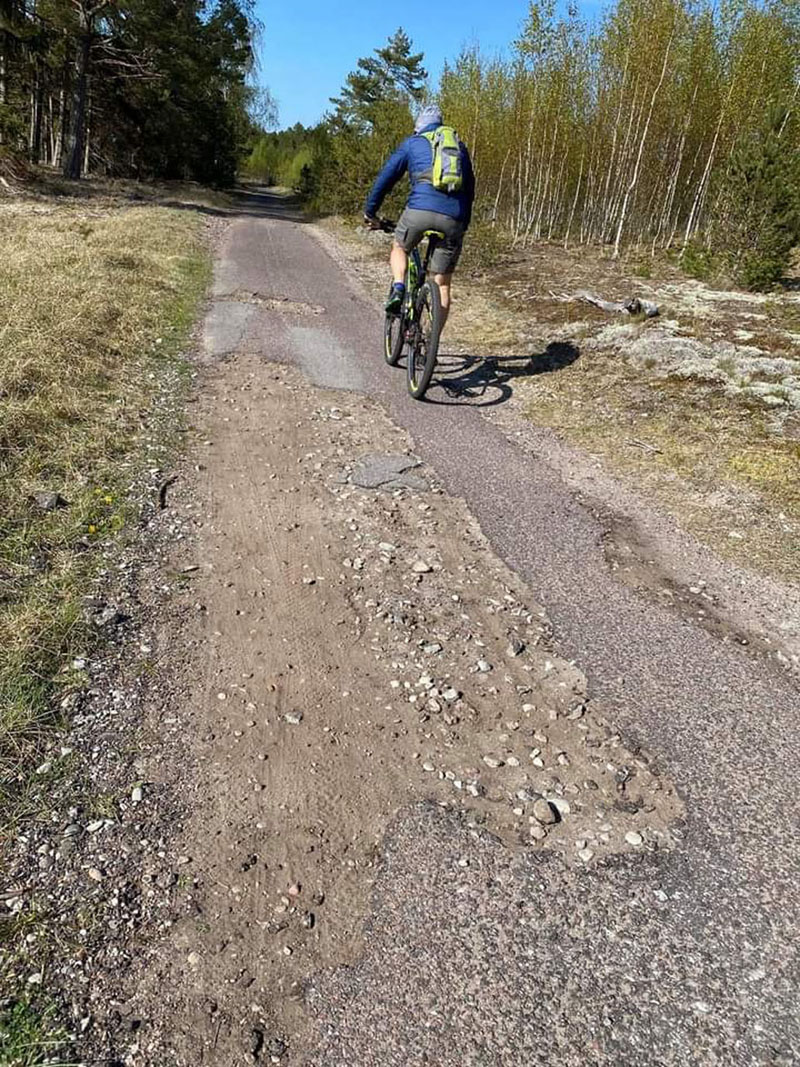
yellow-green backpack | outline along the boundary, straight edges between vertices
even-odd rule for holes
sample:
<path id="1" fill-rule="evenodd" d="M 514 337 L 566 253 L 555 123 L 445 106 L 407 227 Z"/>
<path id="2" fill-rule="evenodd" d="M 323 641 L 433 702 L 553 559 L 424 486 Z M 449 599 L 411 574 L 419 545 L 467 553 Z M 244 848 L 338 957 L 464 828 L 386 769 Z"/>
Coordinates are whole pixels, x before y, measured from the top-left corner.
<path id="1" fill-rule="evenodd" d="M 463 180 L 460 144 L 457 132 L 451 127 L 443 125 L 434 130 L 421 134 L 430 142 L 432 149 L 432 167 L 430 173 L 422 176 L 424 180 L 429 180 L 435 189 L 448 193 L 456 193 L 461 189 Z"/>

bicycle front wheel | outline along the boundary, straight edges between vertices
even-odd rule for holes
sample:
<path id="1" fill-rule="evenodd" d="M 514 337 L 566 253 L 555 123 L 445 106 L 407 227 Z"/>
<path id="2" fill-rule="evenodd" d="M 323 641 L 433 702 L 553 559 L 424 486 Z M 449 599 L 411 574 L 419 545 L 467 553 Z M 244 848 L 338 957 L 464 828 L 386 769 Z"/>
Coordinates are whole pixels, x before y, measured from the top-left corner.
<path id="1" fill-rule="evenodd" d="M 422 399 L 430 383 L 436 363 L 443 318 L 439 288 L 435 281 L 426 281 L 417 294 L 415 310 L 415 324 L 413 340 L 409 351 L 407 365 L 408 391 L 414 399 Z"/>
<path id="2" fill-rule="evenodd" d="M 384 354 L 387 365 L 396 366 L 400 358 L 404 344 L 406 328 L 405 306 L 400 314 L 393 315 L 387 314 L 385 318 L 384 339 Z"/>

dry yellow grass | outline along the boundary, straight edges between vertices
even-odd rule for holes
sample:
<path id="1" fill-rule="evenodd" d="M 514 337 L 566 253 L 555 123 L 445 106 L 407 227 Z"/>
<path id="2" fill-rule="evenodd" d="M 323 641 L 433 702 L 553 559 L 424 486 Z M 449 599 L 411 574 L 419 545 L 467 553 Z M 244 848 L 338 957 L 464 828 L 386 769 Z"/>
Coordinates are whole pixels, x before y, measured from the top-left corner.
<path id="1" fill-rule="evenodd" d="M 590 354 L 552 375 L 544 375 L 523 384 L 522 395 L 530 420 L 550 427 L 603 461 L 610 469 L 634 482 L 654 503 L 670 512 L 684 528 L 714 548 L 719 555 L 781 579 L 800 581 L 800 442 L 768 431 L 764 415 L 706 385 L 692 381 L 648 381 L 641 372 L 618 362 L 614 352 Z"/>
<path id="2" fill-rule="evenodd" d="M 24 779 L 24 768 L 51 713 L 54 676 L 82 642 L 81 596 L 86 592 L 96 553 L 91 550 L 124 526 L 128 510 L 127 491 L 137 468 L 146 459 L 141 440 L 156 400 L 181 388 L 179 349 L 193 320 L 209 274 L 199 216 L 191 212 L 86 199 L 69 201 L 40 198 L 0 203 L 0 513 L 0 773 L 7 799 Z M 47 512 L 35 504 L 34 493 L 57 492 L 69 505 Z"/>

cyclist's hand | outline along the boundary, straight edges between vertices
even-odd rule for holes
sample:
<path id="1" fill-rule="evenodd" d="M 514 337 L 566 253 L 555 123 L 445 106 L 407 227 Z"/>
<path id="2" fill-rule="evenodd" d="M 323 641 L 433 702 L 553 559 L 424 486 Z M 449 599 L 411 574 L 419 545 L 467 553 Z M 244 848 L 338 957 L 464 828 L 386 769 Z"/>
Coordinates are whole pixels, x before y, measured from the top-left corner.
<path id="1" fill-rule="evenodd" d="M 381 224 L 379 220 L 373 216 L 365 215 L 364 216 L 364 224 L 371 230 L 377 230 L 381 229 Z"/>

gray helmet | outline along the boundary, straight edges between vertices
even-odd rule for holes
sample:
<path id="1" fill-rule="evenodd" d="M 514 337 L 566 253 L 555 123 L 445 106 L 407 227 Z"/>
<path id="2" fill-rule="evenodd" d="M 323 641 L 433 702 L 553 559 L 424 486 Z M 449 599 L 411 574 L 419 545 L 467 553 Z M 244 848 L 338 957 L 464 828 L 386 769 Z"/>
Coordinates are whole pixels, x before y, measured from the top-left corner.
<path id="1" fill-rule="evenodd" d="M 418 133 L 427 126 L 435 124 L 440 127 L 443 123 L 443 119 L 441 110 L 439 106 L 435 104 L 430 104 L 423 107 L 418 114 L 415 123 L 414 132 Z"/>

